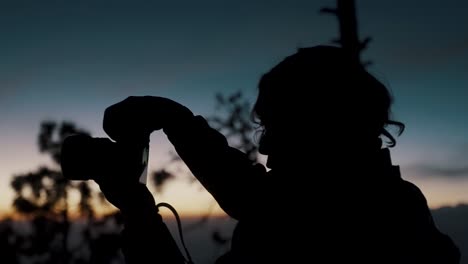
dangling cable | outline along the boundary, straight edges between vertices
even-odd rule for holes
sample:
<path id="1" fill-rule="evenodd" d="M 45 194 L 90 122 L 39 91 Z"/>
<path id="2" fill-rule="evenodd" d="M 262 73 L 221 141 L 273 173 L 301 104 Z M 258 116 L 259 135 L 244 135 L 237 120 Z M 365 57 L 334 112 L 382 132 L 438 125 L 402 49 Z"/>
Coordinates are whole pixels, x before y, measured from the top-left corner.
<path id="1" fill-rule="evenodd" d="M 179 233 L 180 240 L 183 247 L 188 260 L 185 261 L 189 264 L 194 264 L 194 263 L 188 250 L 185 244 L 184 237 L 183 237 L 181 221 L 179 216 L 175 208 L 169 204 L 164 202 L 161 202 L 156 205 L 157 208 L 164 207 L 168 208 L 174 215 L 176 219 Z"/>

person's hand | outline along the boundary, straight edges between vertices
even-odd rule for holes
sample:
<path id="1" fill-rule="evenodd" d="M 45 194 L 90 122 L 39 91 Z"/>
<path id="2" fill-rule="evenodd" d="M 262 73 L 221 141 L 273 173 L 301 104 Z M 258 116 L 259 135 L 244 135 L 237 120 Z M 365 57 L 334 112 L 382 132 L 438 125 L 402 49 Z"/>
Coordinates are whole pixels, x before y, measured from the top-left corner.
<path id="1" fill-rule="evenodd" d="M 112 182 L 99 180 L 96 181 L 105 197 L 109 202 L 119 209 L 125 214 L 130 214 L 134 211 L 141 210 L 141 208 L 150 207 L 155 206 L 155 201 L 152 195 L 144 184 L 137 182 L 126 182 L 124 185 L 124 181 L 117 180 Z M 124 175 L 120 175 L 116 177 L 124 177 Z"/>
<path id="2" fill-rule="evenodd" d="M 104 112 L 103 126 L 104 130 L 113 140 L 118 141 L 144 136 L 148 136 L 152 132 L 170 126 L 176 125 L 184 120 L 193 116 L 192 112 L 184 106 L 172 100 L 163 97 L 147 96 L 130 96 L 124 100 L 108 107 Z"/>

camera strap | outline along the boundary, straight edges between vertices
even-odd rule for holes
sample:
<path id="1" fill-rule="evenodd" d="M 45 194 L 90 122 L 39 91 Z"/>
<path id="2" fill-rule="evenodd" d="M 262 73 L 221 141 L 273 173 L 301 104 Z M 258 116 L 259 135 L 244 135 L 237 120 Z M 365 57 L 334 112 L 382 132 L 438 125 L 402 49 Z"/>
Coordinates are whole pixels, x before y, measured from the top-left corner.
<path id="1" fill-rule="evenodd" d="M 159 210 L 160 207 L 165 207 L 171 211 L 174 215 L 176 219 L 179 233 L 179 237 L 181 241 L 181 243 L 184 249 L 187 259 L 185 259 L 185 262 L 188 264 L 194 264 L 194 263 L 190 254 L 185 244 L 184 237 L 183 237 L 181 221 L 179 216 L 175 208 L 171 205 L 167 203 L 163 202 L 156 204 L 156 206 Z"/>

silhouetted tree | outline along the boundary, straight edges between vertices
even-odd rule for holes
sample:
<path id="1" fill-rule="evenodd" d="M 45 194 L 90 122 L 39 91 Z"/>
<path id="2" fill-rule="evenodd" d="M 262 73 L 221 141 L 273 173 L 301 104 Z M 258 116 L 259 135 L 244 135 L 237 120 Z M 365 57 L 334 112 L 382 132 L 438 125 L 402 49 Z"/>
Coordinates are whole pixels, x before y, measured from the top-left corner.
<path id="1" fill-rule="evenodd" d="M 94 213 L 90 201 L 92 193 L 90 188 L 87 182 L 72 182 L 65 179 L 60 170 L 60 153 L 63 140 L 69 135 L 76 133 L 80 133 L 89 135 L 89 133 L 81 129 L 76 128 L 72 123 L 64 122 L 60 124 L 50 121 L 46 121 L 41 124 L 40 132 L 38 138 L 38 144 L 40 152 L 50 155 L 54 164 L 51 167 L 43 166 L 33 172 L 14 176 L 11 185 L 15 191 L 16 195 L 13 205 L 17 212 L 21 214 L 30 214 L 44 216 L 57 216 L 62 217 L 65 222 L 68 221 L 68 198 L 70 191 L 75 190 L 80 194 L 79 208 L 82 212 L 92 216 Z"/>
<path id="2" fill-rule="evenodd" d="M 216 114 L 208 118 L 208 120 L 212 126 L 214 128 L 224 134 L 232 146 L 243 151 L 253 162 L 258 161 L 258 148 L 253 138 L 255 131 L 255 125 L 251 117 L 251 104 L 248 100 L 244 98 L 241 91 L 238 91 L 230 95 L 225 95 L 218 93 L 216 96 Z"/>
<path id="3" fill-rule="evenodd" d="M 16 175 L 12 178 L 11 185 L 16 194 L 12 205 L 17 213 L 30 219 L 34 231 L 26 237 L 17 236 L 17 247 L 21 248 L 20 254 L 30 258 L 30 263 L 88 263 L 92 256 L 80 249 L 88 247 L 89 251 L 94 247 L 98 246 L 103 234 L 100 230 L 103 225 L 102 220 L 96 219 L 95 214 L 96 209 L 93 205 L 93 200 L 102 200 L 99 192 L 90 187 L 90 182 L 76 181 L 70 181 L 64 178 L 60 169 L 60 157 L 62 143 L 67 136 L 78 133 L 89 135 L 87 131 L 76 127 L 73 123 L 67 122 L 58 123 L 53 121 L 46 121 L 41 124 L 38 140 L 39 151 L 50 156 L 53 163 L 49 166 L 42 166 L 32 172 Z M 73 248 L 69 245 L 72 222 L 70 218 L 70 212 L 69 208 L 71 203 L 70 195 L 73 191 L 79 194 L 77 204 L 79 217 L 87 220 L 87 224 L 81 231 L 81 242 L 77 248 Z M 109 258 L 115 258 L 118 249 L 110 256 L 105 256 Z M 116 229 L 110 233 L 116 234 L 120 230 Z M 102 251 L 97 254 L 103 255 Z M 98 234 L 91 235 L 93 232 Z"/>
<path id="4" fill-rule="evenodd" d="M 372 62 L 365 61 L 367 62 L 361 62 L 361 52 L 366 49 L 371 39 L 370 37 L 366 37 L 362 42 L 359 38 L 358 23 L 356 14 L 355 1 L 353 0 L 337 0 L 336 8 L 331 8 L 327 7 L 320 10 L 321 13 L 326 13 L 334 15 L 337 17 L 339 24 L 339 29 L 340 35 L 338 39 L 334 40 L 334 42 L 340 45 L 345 49 L 353 56 L 355 60 L 364 65 L 368 65 Z"/>
<path id="5" fill-rule="evenodd" d="M 157 192 L 161 192 L 163 187 L 167 180 L 175 178 L 174 174 L 173 174 L 169 172 L 165 169 L 164 168 L 157 171 L 153 172 L 152 176 L 153 180 L 153 185 L 154 185 Z"/>

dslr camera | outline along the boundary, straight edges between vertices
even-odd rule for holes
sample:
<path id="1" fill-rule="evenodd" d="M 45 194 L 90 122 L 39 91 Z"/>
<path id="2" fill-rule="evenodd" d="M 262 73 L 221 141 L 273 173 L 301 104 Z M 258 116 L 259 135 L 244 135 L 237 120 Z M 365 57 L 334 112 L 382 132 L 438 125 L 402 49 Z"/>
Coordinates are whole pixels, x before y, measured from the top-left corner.
<path id="1" fill-rule="evenodd" d="M 120 176 L 129 177 L 133 177 L 146 185 L 149 150 L 149 136 L 144 139 L 127 140 L 124 142 L 114 142 L 107 138 L 94 138 L 90 136 L 82 134 L 76 134 L 68 137 L 63 141 L 61 152 L 61 166 L 64 177 L 70 180 L 94 180 L 98 182 L 106 177 L 116 177 Z"/>

